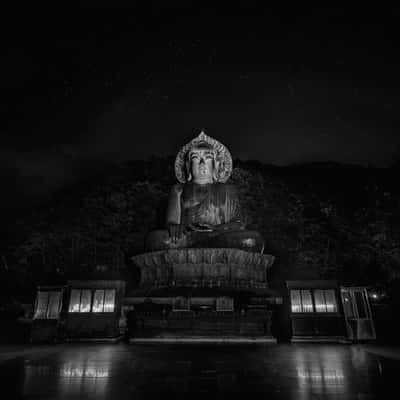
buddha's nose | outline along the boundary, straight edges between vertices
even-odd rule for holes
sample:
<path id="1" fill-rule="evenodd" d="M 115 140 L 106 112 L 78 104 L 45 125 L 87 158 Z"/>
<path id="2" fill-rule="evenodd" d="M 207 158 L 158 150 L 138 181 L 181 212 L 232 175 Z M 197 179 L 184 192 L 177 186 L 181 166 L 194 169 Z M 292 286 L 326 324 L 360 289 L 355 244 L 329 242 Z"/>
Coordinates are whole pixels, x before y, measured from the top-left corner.
<path id="1" fill-rule="evenodd" d="M 203 157 L 201 157 L 200 160 L 199 164 L 205 164 L 205 161 Z"/>

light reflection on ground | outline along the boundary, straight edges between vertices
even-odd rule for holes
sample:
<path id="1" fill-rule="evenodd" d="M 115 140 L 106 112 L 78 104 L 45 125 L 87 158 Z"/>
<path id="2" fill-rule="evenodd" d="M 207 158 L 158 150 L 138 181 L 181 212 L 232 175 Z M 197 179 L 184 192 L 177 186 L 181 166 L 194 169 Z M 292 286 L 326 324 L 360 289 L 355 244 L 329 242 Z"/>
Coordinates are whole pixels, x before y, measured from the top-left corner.
<path id="1" fill-rule="evenodd" d="M 362 346 L 316 344 L 268 345 L 128 345 L 122 344 L 102 345 L 67 344 L 55 346 L 42 354 L 37 351 L 0 363 L 2 387 L 11 393 L 7 398 L 74 399 L 118 399 L 157 398 L 172 395 L 179 398 L 199 398 L 206 400 L 213 396 L 255 393 L 268 395 L 268 399 L 344 399 L 362 398 L 367 399 L 382 398 L 383 390 L 395 388 L 397 372 L 400 363 L 369 352 Z"/>

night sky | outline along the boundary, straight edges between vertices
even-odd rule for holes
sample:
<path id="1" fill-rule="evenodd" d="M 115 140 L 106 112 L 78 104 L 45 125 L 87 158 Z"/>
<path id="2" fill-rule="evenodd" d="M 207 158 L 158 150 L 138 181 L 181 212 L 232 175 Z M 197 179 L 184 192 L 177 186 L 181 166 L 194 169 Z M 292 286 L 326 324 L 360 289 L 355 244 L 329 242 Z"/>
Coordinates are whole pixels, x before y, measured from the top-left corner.
<path id="1" fill-rule="evenodd" d="M 115 9 L 95 8 L 2 15 L 9 22 L 3 29 L 1 92 L 2 104 L 1 139 L 2 181 L 8 192 L 4 204 L 42 197 L 92 171 L 105 162 L 144 159 L 151 155 L 172 155 L 202 129 L 228 146 L 235 158 L 254 159 L 277 165 L 328 160 L 366 165 L 387 166 L 400 159 L 399 68 L 397 34 L 398 13 L 389 9 L 377 13 L 373 10 L 366 14 L 331 8 L 297 12 L 245 9 L 229 10 L 199 7 L 195 9 Z"/>

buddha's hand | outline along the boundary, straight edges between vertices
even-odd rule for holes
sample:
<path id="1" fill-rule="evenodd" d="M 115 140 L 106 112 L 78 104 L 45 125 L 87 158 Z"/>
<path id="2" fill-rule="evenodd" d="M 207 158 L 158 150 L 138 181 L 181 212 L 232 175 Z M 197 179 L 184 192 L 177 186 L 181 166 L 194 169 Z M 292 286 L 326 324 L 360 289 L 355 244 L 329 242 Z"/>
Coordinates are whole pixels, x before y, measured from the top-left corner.
<path id="1" fill-rule="evenodd" d="M 225 223 L 218 225 L 215 227 L 215 231 L 219 232 L 230 231 L 244 230 L 245 228 L 245 224 L 240 221 L 233 221 L 231 222 Z"/>
<path id="2" fill-rule="evenodd" d="M 168 231 L 171 239 L 173 243 L 177 243 L 185 234 L 185 230 L 183 225 L 179 224 L 169 224 L 168 227 Z"/>
<path id="3" fill-rule="evenodd" d="M 193 223 L 195 224 L 190 224 L 188 227 L 190 230 L 202 232 L 211 232 L 214 230 L 212 225 L 207 224 L 203 223 Z"/>
<path id="4" fill-rule="evenodd" d="M 180 184 L 175 184 L 172 188 L 172 193 L 178 196 L 181 196 L 183 191 L 183 186 Z"/>

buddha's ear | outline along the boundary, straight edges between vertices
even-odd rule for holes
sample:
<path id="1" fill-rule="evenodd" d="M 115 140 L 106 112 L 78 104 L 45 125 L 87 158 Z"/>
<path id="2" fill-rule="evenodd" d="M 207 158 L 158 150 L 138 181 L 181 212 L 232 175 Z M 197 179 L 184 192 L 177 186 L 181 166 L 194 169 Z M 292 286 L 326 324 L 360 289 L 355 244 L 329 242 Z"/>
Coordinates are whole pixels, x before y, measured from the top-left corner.
<path id="1" fill-rule="evenodd" d="M 213 179 L 214 182 L 218 182 L 219 176 L 219 169 L 220 165 L 219 161 L 215 158 L 214 160 L 214 164 Z"/>
<path id="2" fill-rule="evenodd" d="M 192 175 L 190 169 L 190 162 L 187 161 L 185 164 L 186 170 L 186 181 L 189 182 L 192 180 Z"/>

